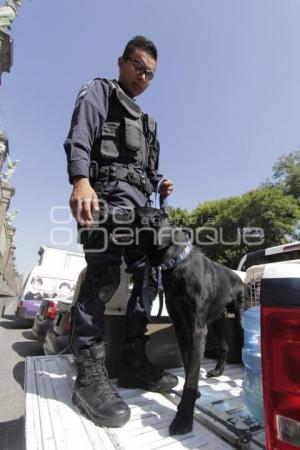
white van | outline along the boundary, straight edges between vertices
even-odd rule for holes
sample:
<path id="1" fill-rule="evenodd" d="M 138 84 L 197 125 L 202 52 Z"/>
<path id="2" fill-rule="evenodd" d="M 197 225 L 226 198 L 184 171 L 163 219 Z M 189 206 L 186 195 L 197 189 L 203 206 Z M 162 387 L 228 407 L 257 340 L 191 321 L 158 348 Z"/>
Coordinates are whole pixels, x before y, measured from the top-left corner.
<path id="1" fill-rule="evenodd" d="M 39 310 L 42 298 L 53 298 L 57 296 L 66 296 L 70 294 L 74 291 L 78 276 L 80 272 L 86 264 L 83 253 L 75 252 L 44 246 L 41 246 L 38 252 L 40 257 L 39 264 L 34 267 L 29 274 L 24 283 L 20 297 L 18 301 L 15 314 L 18 320 L 25 320 L 33 321 L 36 314 Z"/>

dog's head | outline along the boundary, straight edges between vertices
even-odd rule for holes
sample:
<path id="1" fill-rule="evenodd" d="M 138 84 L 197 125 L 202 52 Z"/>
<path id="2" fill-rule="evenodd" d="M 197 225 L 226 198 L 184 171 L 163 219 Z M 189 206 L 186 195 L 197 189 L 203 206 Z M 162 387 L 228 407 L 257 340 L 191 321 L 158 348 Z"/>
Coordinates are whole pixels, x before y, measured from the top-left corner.
<path id="1" fill-rule="evenodd" d="M 185 231 L 175 225 L 169 215 L 158 209 L 152 208 L 136 208 L 136 222 L 138 229 L 138 245 L 147 253 L 151 255 L 153 259 L 157 262 L 165 251 L 171 247 L 174 248 L 179 245 L 185 245 L 189 239 L 189 237 Z"/>
<path id="2" fill-rule="evenodd" d="M 135 221 L 139 231 L 140 245 L 143 246 L 146 244 L 146 246 L 153 245 L 159 250 L 160 250 L 169 246 L 171 242 L 172 234 L 175 227 L 169 215 L 156 208 L 138 207 L 136 210 L 136 216 Z"/>

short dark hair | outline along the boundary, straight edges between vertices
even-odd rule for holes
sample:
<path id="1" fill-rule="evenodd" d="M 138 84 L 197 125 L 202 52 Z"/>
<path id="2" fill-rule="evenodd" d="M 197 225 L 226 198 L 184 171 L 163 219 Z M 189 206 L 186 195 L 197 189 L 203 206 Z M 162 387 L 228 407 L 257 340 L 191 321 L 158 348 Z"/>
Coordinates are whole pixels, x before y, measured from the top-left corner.
<path id="1" fill-rule="evenodd" d="M 157 53 L 157 49 L 154 43 L 149 39 L 141 35 L 137 35 L 132 38 L 127 44 L 124 50 L 123 54 L 123 58 L 130 57 L 135 48 L 140 48 L 147 52 L 148 53 L 153 57 L 156 62 L 157 60 L 158 55 Z"/>

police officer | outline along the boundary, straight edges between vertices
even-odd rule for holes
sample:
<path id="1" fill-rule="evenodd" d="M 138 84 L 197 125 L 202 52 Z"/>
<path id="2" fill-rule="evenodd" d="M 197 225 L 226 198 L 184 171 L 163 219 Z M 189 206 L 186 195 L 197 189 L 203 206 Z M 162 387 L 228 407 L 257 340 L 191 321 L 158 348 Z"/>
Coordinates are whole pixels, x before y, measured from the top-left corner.
<path id="1" fill-rule="evenodd" d="M 69 201 L 72 212 L 77 221 L 87 264 L 86 276 L 82 284 L 74 312 L 72 346 L 77 356 L 76 361 L 78 372 L 73 396 L 73 400 L 97 425 L 117 427 L 124 425 L 130 419 L 130 410 L 115 388 L 109 382 L 104 362 L 105 353 L 102 341 L 105 305 L 112 297 L 120 282 L 120 265 L 123 257 L 133 276 L 134 286 L 127 308 L 127 338 L 123 345 L 121 367 L 118 383 L 119 387 L 138 388 L 161 392 L 171 390 L 177 383 L 177 378 L 153 365 L 148 359 L 145 350 L 147 339 L 145 333 L 148 322 L 143 300 L 143 266 L 138 263 L 142 254 L 136 247 L 122 247 L 104 237 L 99 228 L 94 228 L 95 218 L 98 214 L 100 201 L 105 203 L 107 210 L 129 211 L 138 206 L 149 206 L 149 195 L 158 189 L 163 196 L 167 196 L 174 190 L 172 181 L 158 176 L 159 144 L 157 139 L 156 124 L 152 118 L 142 112 L 133 99 L 148 87 L 156 71 L 157 51 L 153 42 L 142 36 L 135 36 L 126 46 L 122 57 L 118 59 L 119 81 L 97 78 L 83 86 L 77 98 L 69 133 L 64 145 L 67 157 L 69 178 L 74 187 Z"/>

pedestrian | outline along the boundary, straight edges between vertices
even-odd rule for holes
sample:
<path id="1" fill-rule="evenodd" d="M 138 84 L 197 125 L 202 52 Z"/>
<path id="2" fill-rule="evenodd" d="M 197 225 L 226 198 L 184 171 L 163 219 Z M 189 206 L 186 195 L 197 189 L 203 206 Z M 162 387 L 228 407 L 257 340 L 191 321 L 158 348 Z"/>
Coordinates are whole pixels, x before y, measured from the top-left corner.
<path id="1" fill-rule="evenodd" d="M 87 266 L 86 275 L 81 287 L 74 311 L 72 345 L 75 353 L 78 372 L 72 400 L 98 425 L 112 427 L 123 426 L 130 419 L 130 409 L 109 381 L 105 365 L 105 351 L 103 341 L 105 303 L 111 299 L 120 282 L 120 265 L 123 257 L 132 274 L 134 285 L 127 309 L 127 336 L 121 351 L 121 364 L 118 387 L 139 388 L 159 392 L 170 391 L 177 383 L 177 377 L 153 365 L 146 356 L 146 345 L 148 338 L 145 334 L 149 320 L 143 300 L 143 266 L 138 263 L 142 255 L 136 246 L 122 247 L 110 241 L 106 242 L 101 232 L 94 224 L 102 209 L 98 206 L 104 202 L 108 210 L 129 211 L 136 207 L 150 206 L 150 194 L 158 190 L 165 198 L 174 190 L 173 182 L 158 175 L 159 147 L 156 122 L 141 110 L 134 99 L 148 88 L 155 73 L 157 62 L 157 50 L 153 42 L 143 36 L 135 36 L 126 46 L 123 55 L 118 59 L 119 75 L 118 81 L 97 78 L 83 86 L 77 98 L 68 136 L 64 144 L 68 162 L 69 179 L 73 187 L 70 199 L 70 207 L 79 227 L 80 240 L 83 245 Z"/>

